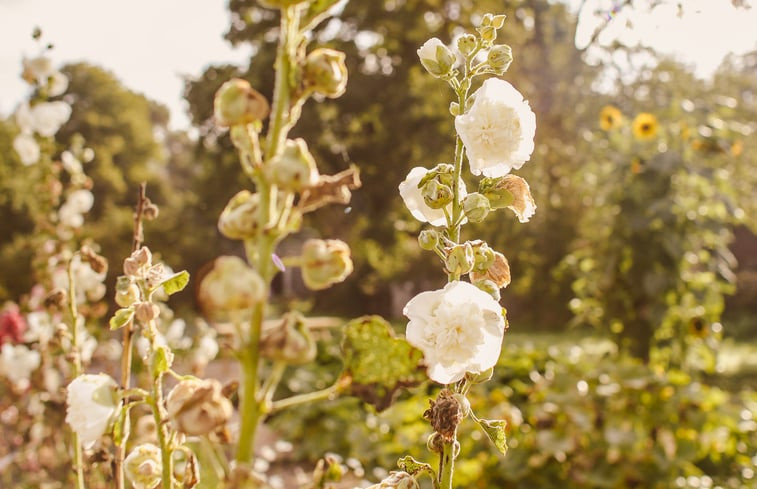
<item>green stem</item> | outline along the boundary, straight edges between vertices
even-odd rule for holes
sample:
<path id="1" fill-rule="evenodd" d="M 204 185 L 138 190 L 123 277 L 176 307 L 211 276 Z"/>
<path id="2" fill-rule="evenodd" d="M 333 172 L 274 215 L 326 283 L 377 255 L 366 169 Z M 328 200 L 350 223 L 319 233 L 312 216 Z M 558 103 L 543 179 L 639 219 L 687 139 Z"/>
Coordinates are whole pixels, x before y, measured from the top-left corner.
<path id="1" fill-rule="evenodd" d="M 462 216 L 462 206 L 459 185 L 456 183 L 460 181 L 464 154 L 464 147 L 461 138 L 457 134 L 456 140 L 453 180 L 455 183 L 453 189 L 453 204 L 451 224 L 448 229 L 449 239 L 458 244 L 460 237 L 460 232 Z M 457 92 L 461 115 L 466 110 L 465 104 L 468 94 L 468 88 L 469 84 L 463 84 Z"/>
<path id="2" fill-rule="evenodd" d="M 329 387 L 321 390 L 294 396 L 276 401 L 271 403 L 269 414 L 273 413 L 299 405 L 306 404 L 317 401 L 333 399 L 342 391 L 345 386 L 341 380 Z"/>
<path id="3" fill-rule="evenodd" d="M 76 288 L 73 270 L 73 258 L 68 262 L 67 273 L 69 285 L 68 296 L 68 312 L 71 331 L 71 352 L 73 356 L 72 364 L 75 378 L 82 374 L 81 359 L 79 351 L 77 325 L 78 314 L 76 296 Z M 72 430 L 72 439 L 74 450 L 74 467 L 76 474 L 76 489 L 85 489 L 83 469 L 83 458 L 82 447 L 78 433 Z"/>
<path id="4" fill-rule="evenodd" d="M 263 318 L 263 303 L 255 305 L 251 322 L 249 342 L 241 357 L 242 363 L 243 385 L 240 394 L 240 433 L 236 460 L 241 463 L 246 463 L 252 461 L 254 445 L 255 434 L 260 414 L 260 406 L 257 400 L 259 353 L 259 343 Z"/>
<path id="5" fill-rule="evenodd" d="M 451 442 L 445 442 L 443 445 L 443 450 L 440 456 L 439 481 L 439 489 L 452 489 L 452 483 L 454 468 L 454 449 L 455 439 Z"/>
<path id="6" fill-rule="evenodd" d="M 286 125 L 286 120 L 290 107 L 291 89 L 289 84 L 294 58 L 293 34 L 297 34 L 299 15 L 294 15 L 295 11 L 292 7 L 281 9 L 280 36 L 274 67 L 276 74 L 272 106 L 273 112 L 270 123 L 265 151 L 265 161 L 270 160 L 278 151 L 281 144 L 286 136 L 284 129 Z"/>
<path id="7" fill-rule="evenodd" d="M 163 403 L 162 394 L 162 375 L 158 374 L 153 381 L 152 391 L 152 395 L 149 403 L 152 409 L 157 431 L 158 441 L 161 453 L 162 477 L 162 489 L 173 489 L 172 470 L 172 460 L 170 447 L 166 435 L 165 426 L 161 409 Z"/>
<path id="8" fill-rule="evenodd" d="M 287 364 L 283 362 L 274 362 L 272 369 L 261 390 L 260 397 L 260 402 L 264 410 L 269 407 L 272 403 L 275 392 L 283 376 L 283 374 L 287 367 Z"/>

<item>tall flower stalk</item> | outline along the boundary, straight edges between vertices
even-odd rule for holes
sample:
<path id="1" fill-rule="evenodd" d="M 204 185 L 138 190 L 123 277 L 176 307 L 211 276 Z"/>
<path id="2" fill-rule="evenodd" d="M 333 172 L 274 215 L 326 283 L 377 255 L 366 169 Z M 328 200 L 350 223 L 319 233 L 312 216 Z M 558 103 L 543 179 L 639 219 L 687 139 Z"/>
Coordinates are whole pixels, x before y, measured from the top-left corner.
<path id="1" fill-rule="evenodd" d="M 422 231 L 419 237 L 421 247 L 435 253 L 442 261 L 449 282 L 442 290 L 422 292 L 408 302 L 403 311 L 409 320 L 406 333 L 407 341 L 423 352 L 429 378 L 444 386 L 425 414 L 434 431 L 428 442 L 429 448 L 439 456 L 438 470 L 434 471 L 430 465 L 402 459 L 399 466 L 412 476 L 431 475 L 436 489 L 452 489 L 455 460 L 459 453 L 458 425 L 468 415 L 478 424 L 503 454 L 506 450 L 504 421 L 479 419 L 471 410 L 466 395 L 474 384 L 488 380 L 497 361 L 506 327 L 505 310 L 499 305 L 500 291 L 510 283 L 510 270 L 506 257 L 479 239 L 463 241 L 461 230 L 466 223 L 484 221 L 495 209 L 510 208 L 522 223 L 528 221 L 536 208 L 525 180 L 509 173 L 518 169 L 529 159 L 534 147 L 535 117 L 528 104 L 514 87 L 500 78 L 513 60 L 510 46 L 495 43 L 498 30 L 504 26 L 505 16 L 486 14 L 474 34 L 465 34 L 457 40 L 455 52 L 437 38 L 430 39 L 418 51 L 420 61 L 430 74 L 446 82 L 455 94 L 449 110 L 455 118 L 456 138 L 453 164 L 442 163 L 431 169 L 416 166 L 399 186 L 400 193 L 412 216 L 434 227 Z M 476 192 L 468 193 L 463 172 L 466 160 L 472 176 L 482 175 Z M 471 95 L 475 78 L 493 74 Z"/>

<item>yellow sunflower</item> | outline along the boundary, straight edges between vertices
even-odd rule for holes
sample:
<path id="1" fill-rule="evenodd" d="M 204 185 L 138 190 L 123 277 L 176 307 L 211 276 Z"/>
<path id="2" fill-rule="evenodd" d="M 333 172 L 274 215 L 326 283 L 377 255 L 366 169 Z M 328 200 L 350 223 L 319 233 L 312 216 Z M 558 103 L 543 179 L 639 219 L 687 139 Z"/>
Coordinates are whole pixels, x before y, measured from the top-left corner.
<path id="1" fill-rule="evenodd" d="M 623 115 L 619 109 L 610 105 L 608 105 L 603 107 L 600 113 L 600 126 L 602 130 L 607 131 L 619 128 L 623 125 Z"/>
<path id="2" fill-rule="evenodd" d="M 656 136 L 658 129 L 658 122 L 656 116 L 650 113 L 647 113 L 639 113 L 635 118 L 632 125 L 632 131 L 635 138 L 641 141 L 647 141 L 652 139 Z"/>

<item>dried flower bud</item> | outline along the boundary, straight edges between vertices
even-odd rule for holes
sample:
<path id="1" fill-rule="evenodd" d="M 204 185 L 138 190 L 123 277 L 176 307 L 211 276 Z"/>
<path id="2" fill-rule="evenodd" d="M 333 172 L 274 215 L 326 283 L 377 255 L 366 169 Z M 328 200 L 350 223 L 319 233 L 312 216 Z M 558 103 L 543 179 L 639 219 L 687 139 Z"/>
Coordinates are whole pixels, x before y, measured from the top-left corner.
<path id="1" fill-rule="evenodd" d="M 463 412 L 459 402 L 453 394 L 448 390 L 444 388 L 439 394 L 436 400 L 429 400 L 430 408 L 424 412 L 423 417 L 431 422 L 432 427 L 442 438 L 444 442 L 450 442 L 454 440 L 457 427 L 460 422 L 463 418 Z"/>
<path id="2" fill-rule="evenodd" d="M 463 201 L 463 210 L 469 221 L 474 223 L 483 221 L 489 213 L 491 209 L 491 207 L 488 199 L 480 193 L 474 192 L 466 196 Z"/>
<path id="3" fill-rule="evenodd" d="M 161 453 L 158 447 L 150 443 L 147 443 L 136 446 L 124 460 L 124 471 L 126 476 L 131 482 L 134 489 L 154 489 L 161 481 L 162 470 Z"/>
<path id="4" fill-rule="evenodd" d="M 218 223 L 218 229 L 225 236 L 231 239 L 237 239 L 241 240 L 253 237 L 258 232 L 258 218 L 259 196 L 246 190 L 242 190 L 235 195 L 229 202 L 221 214 Z"/>
<path id="5" fill-rule="evenodd" d="M 419 484 L 413 476 L 405 472 L 393 471 L 388 474 L 390 475 L 378 483 L 370 486 L 366 489 L 420 489 Z"/>
<path id="6" fill-rule="evenodd" d="M 192 436 L 204 435 L 212 432 L 226 424 L 232 413 L 232 406 L 230 401 L 221 394 L 221 383 L 214 379 L 189 379 L 182 381 L 171 390 L 166 399 L 166 406 L 169 418 L 172 424 L 179 432 Z"/>
<path id="7" fill-rule="evenodd" d="M 475 257 L 473 248 L 470 242 L 466 242 L 446 249 L 447 253 L 445 263 L 446 268 L 449 273 L 453 273 L 459 276 L 468 273 L 472 270 L 475 263 Z"/>
<path id="8" fill-rule="evenodd" d="M 502 177 L 494 178 L 485 178 L 480 182 L 479 191 L 489 199 L 492 207 L 496 209 L 507 207 L 511 209 L 517 216 L 520 222 L 527 222 L 534 214 L 536 207 L 535 203 L 531 194 L 529 185 L 524 179 L 515 175 L 508 174 Z"/>
<path id="9" fill-rule="evenodd" d="M 214 116 L 217 124 L 222 127 L 228 127 L 250 123 L 265 119 L 269 113 L 269 105 L 265 97 L 250 86 L 246 80 L 235 78 L 224 83 L 216 93 L 214 101 Z"/>
<path id="10" fill-rule="evenodd" d="M 353 264 L 351 259 L 349 246 L 341 240 L 330 240 L 310 239 L 304 243 L 302 253 L 302 275 L 306 286 L 312 290 L 319 290 L 324 289 L 336 283 L 342 282 L 353 271 Z"/>
<path id="11" fill-rule="evenodd" d="M 143 215 L 145 220 L 150 221 L 155 220 L 159 215 L 159 210 L 158 206 L 148 200 L 148 202 L 145 206 L 143 210 Z"/>
<path id="12" fill-rule="evenodd" d="M 140 302 L 135 305 L 135 317 L 139 323 L 146 324 L 155 319 L 159 316 L 160 312 L 160 308 L 155 304 L 148 302 Z"/>
<path id="13" fill-rule="evenodd" d="M 65 306 L 67 299 L 66 292 L 60 288 L 56 288 L 48 294 L 45 298 L 44 303 L 45 307 L 50 307 L 61 308 Z"/>
<path id="14" fill-rule="evenodd" d="M 319 175 L 314 158 L 309 151 L 306 142 L 299 138 L 295 140 L 287 140 L 281 153 L 271 161 L 266 167 L 266 172 L 272 182 L 285 189 L 291 190 L 296 192 L 305 187 L 310 187 L 314 185 L 318 182 Z"/>
<path id="15" fill-rule="evenodd" d="M 325 48 L 317 48 L 307 55 L 305 63 L 303 76 L 305 88 L 330 98 L 336 98 L 340 96 L 344 93 L 347 82 L 347 70 L 345 62 L 345 53 L 336 50 Z"/>
<path id="16" fill-rule="evenodd" d="M 315 343 L 306 325 L 303 317 L 297 313 L 287 313 L 277 327 L 263 332 L 260 347 L 261 355 L 271 360 L 284 362 L 290 365 L 299 365 L 311 362 L 315 357 L 317 352 Z"/>
<path id="17" fill-rule="evenodd" d="M 95 273 L 99 274 L 103 274 L 107 272 L 108 266 L 107 260 L 102 256 L 94 252 L 91 247 L 84 245 L 81 249 L 81 254 L 84 259 L 90 266 Z"/>
<path id="18" fill-rule="evenodd" d="M 507 45 L 495 45 L 489 50 L 487 61 L 493 71 L 498 74 L 502 74 L 506 72 L 513 60 L 511 47 Z"/>
<path id="19" fill-rule="evenodd" d="M 485 280 L 490 280 L 495 283 L 498 287 L 502 288 L 507 287 L 511 281 L 511 277 L 509 264 L 505 256 L 499 252 L 495 252 L 495 259 L 493 264 L 484 272 L 477 272 L 475 271 L 471 273 L 471 279 L 474 283 Z"/>
<path id="20" fill-rule="evenodd" d="M 266 298 L 266 286 L 259 274 L 251 268 L 240 258 L 233 256 L 223 256 L 216 259 L 212 269 L 203 279 L 200 285 L 198 296 L 199 301 L 207 314 L 212 316 L 220 312 L 228 312 L 249 309 Z"/>

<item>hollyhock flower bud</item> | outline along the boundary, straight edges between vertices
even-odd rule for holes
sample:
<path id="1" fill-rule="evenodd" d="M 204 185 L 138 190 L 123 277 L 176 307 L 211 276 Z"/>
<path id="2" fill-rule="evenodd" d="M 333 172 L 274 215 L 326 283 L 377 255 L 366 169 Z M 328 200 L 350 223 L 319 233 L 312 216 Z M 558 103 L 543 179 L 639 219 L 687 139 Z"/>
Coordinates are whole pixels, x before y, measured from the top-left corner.
<path id="1" fill-rule="evenodd" d="M 67 408 L 66 421 L 78 435 L 83 445 L 87 448 L 91 447 L 105 432 L 117 413 L 119 406 L 116 393 L 118 386 L 110 376 L 103 374 L 92 375 L 87 373 L 75 378 L 67 387 Z"/>
<path id="2" fill-rule="evenodd" d="M 468 112 L 455 118 L 455 127 L 465 147 L 473 175 L 483 174 L 489 177 L 503 176 L 512 170 L 520 168 L 530 157 L 534 149 L 535 117 L 528 104 L 517 90 L 507 82 L 496 78 L 489 78 L 475 93 L 475 100 Z"/>
<path id="3" fill-rule="evenodd" d="M 489 201 L 486 197 L 478 193 L 472 193 L 467 195 L 463 201 L 463 211 L 470 222 L 480 222 L 484 220 L 489 213 L 491 209 Z"/>
<path id="4" fill-rule="evenodd" d="M 148 302 L 140 302 L 135 305 L 135 317 L 139 323 L 145 324 L 159 317 L 160 313 L 160 308 L 155 304 Z"/>
<path id="5" fill-rule="evenodd" d="M 474 253 L 475 261 L 473 270 L 479 272 L 484 272 L 495 262 L 495 253 L 488 245 L 488 244 L 480 240 L 476 240 L 471 243 Z"/>
<path id="6" fill-rule="evenodd" d="M 471 273 L 471 280 L 475 282 L 482 280 L 490 280 L 495 283 L 498 287 L 502 288 L 507 287 L 511 281 L 511 277 L 509 264 L 506 258 L 502 253 L 494 252 L 495 258 L 494 262 L 487 268 L 485 272 L 481 272 L 475 271 Z"/>
<path id="7" fill-rule="evenodd" d="M 309 151 L 306 142 L 299 138 L 295 140 L 287 140 L 281 153 L 272 160 L 266 167 L 266 171 L 271 181 L 282 188 L 294 191 L 299 191 L 303 188 L 313 186 L 318 182 L 319 174 L 317 169 L 315 160 Z"/>
<path id="8" fill-rule="evenodd" d="M 434 230 L 423 230 L 419 235 L 418 240 L 420 247 L 425 250 L 434 250 L 438 244 L 440 239 L 439 233 Z"/>
<path id="9" fill-rule="evenodd" d="M 217 124 L 222 127 L 228 127 L 250 123 L 265 119 L 269 113 L 269 104 L 263 95 L 258 92 L 245 80 L 235 78 L 224 83 L 216 93 L 214 101 L 214 117 Z"/>
<path id="10" fill-rule="evenodd" d="M 222 395 L 220 382 L 214 379 L 190 379 L 182 381 L 173 388 L 166 398 L 166 406 L 169 419 L 177 431 L 192 436 L 198 436 L 210 433 L 225 425 L 231 416 L 233 409 L 230 401 Z"/>
<path id="11" fill-rule="evenodd" d="M 275 361 L 281 361 L 291 365 L 299 365 L 311 362 L 315 357 L 317 352 L 315 343 L 301 315 L 294 313 L 286 314 L 278 327 L 265 331 L 261 339 L 260 347 L 261 353 L 264 357 Z"/>
<path id="12" fill-rule="evenodd" d="M 515 175 L 505 175 L 504 177 L 494 178 L 485 178 L 480 182 L 479 189 L 490 201 L 493 208 L 501 208 L 508 207 L 515 213 L 521 223 L 528 222 L 535 212 L 536 206 L 530 191 L 530 188 L 526 180 Z"/>
<path id="13" fill-rule="evenodd" d="M 388 474 L 390 475 L 378 483 L 367 487 L 367 489 L 420 489 L 420 486 L 413 476 L 405 472 L 393 471 Z"/>
<path id="14" fill-rule="evenodd" d="M 443 77 L 449 75 L 453 66 L 457 60 L 455 56 L 443 42 L 437 38 L 431 38 L 424 43 L 417 51 L 421 63 L 430 74 L 436 77 Z"/>
<path id="15" fill-rule="evenodd" d="M 23 133 L 16 136 L 13 141 L 13 147 L 17 154 L 18 154 L 22 164 L 28 166 L 38 162 L 41 154 L 40 148 L 35 139 L 32 135 Z"/>
<path id="16" fill-rule="evenodd" d="M 469 55 L 476 47 L 477 43 L 475 35 L 470 34 L 464 34 L 458 39 L 457 44 L 458 50 L 465 56 Z"/>
<path id="17" fill-rule="evenodd" d="M 494 300 L 499 302 L 501 296 L 500 287 L 495 283 L 491 280 L 487 279 L 482 279 L 471 282 L 481 290 L 489 294 Z"/>
<path id="18" fill-rule="evenodd" d="M 448 186 L 442 184 L 435 180 L 431 180 L 421 187 L 421 191 L 425 204 L 433 210 L 441 209 L 452 203 L 454 197 L 453 190 Z"/>
<path id="19" fill-rule="evenodd" d="M 349 246 L 341 240 L 330 240 L 310 239 L 304 243 L 302 251 L 302 262 L 301 267 L 303 280 L 306 286 L 312 290 L 319 290 L 324 289 L 336 283 L 342 282 L 353 271 L 353 264 L 351 259 Z"/>
<path id="20" fill-rule="evenodd" d="M 135 446 L 124 460 L 124 473 L 131 483 L 134 489 L 153 489 L 158 486 L 162 479 L 162 462 L 160 449 L 156 446 L 150 443 L 146 443 Z"/>
<path id="21" fill-rule="evenodd" d="M 199 289 L 198 298 L 204 309 L 211 315 L 220 311 L 229 312 L 249 309 L 266 298 L 266 286 L 259 274 L 247 265 L 245 261 L 235 256 L 223 256 L 216 259 L 212 270 L 203 278 Z"/>
<path id="22" fill-rule="evenodd" d="M 249 238 L 255 235 L 258 230 L 258 220 L 259 194 L 253 194 L 246 190 L 242 190 L 235 195 L 229 202 L 221 214 L 218 223 L 218 230 L 225 236 L 231 239 L 237 239 L 241 240 Z"/>
<path id="23" fill-rule="evenodd" d="M 336 50 L 325 48 L 317 48 L 307 55 L 303 73 L 304 84 L 306 88 L 330 98 L 336 98 L 342 95 L 345 91 L 348 77 L 344 53 Z"/>
<path id="24" fill-rule="evenodd" d="M 406 333 L 407 342 L 423 351 L 429 377 L 438 383 L 445 384 L 456 382 L 465 376 L 466 372 L 481 372 L 495 365 L 499 357 L 505 326 L 501 307 L 493 298 L 470 283 L 458 281 L 452 281 L 441 290 L 422 292 L 409 301 L 402 312 L 409 318 Z"/>
<path id="25" fill-rule="evenodd" d="M 488 51 L 487 61 L 492 70 L 496 73 L 501 75 L 507 71 L 513 60 L 511 47 L 507 45 L 495 45 Z"/>
<path id="26" fill-rule="evenodd" d="M 465 243 L 457 245 L 447 250 L 447 254 L 445 262 L 446 269 L 449 273 L 453 273 L 459 276 L 468 273 L 472 270 L 475 263 L 475 258 L 473 248 L 469 242 L 465 242 Z"/>

